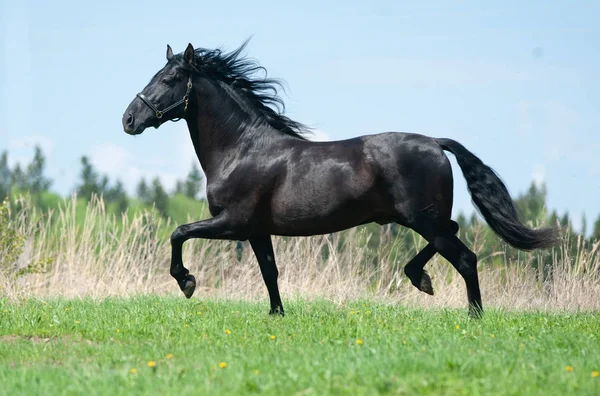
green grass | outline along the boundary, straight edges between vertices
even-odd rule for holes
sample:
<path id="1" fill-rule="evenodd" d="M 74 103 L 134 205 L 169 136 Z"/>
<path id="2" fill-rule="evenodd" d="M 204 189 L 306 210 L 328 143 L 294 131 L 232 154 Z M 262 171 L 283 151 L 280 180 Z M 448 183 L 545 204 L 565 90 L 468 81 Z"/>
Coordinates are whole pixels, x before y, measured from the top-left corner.
<path id="1" fill-rule="evenodd" d="M 516 313 L 488 310 L 481 321 L 467 319 L 466 310 L 429 310 L 394 306 L 358 301 L 342 307 L 323 301 L 293 301 L 288 303 L 286 318 L 268 316 L 266 303 L 206 301 L 194 299 L 155 297 L 140 297 L 132 299 L 107 298 L 100 302 L 89 300 L 32 300 L 20 303 L 0 302 L 0 393 L 9 395 L 26 394 L 245 394 L 259 392 L 270 394 L 471 394 L 600 394 L 600 377 L 593 377 L 592 372 L 600 369 L 600 313 Z"/>

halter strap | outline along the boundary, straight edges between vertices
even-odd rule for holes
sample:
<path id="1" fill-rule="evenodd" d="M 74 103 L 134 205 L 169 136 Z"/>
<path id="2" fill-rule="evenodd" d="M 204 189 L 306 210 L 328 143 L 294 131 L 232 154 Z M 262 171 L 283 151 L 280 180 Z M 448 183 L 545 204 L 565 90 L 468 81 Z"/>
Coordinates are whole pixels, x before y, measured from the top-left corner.
<path id="1" fill-rule="evenodd" d="M 159 120 L 162 119 L 163 115 L 169 111 L 181 105 L 181 104 L 185 104 L 184 111 L 186 113 L 189 102 L 189 95 L 191 91 L 192 87 L 192 78 L 190 75 L 187 85 L 187 89 L 185 94 L 183 98 L 175 103 L 162 110 L 159 110 L 143 93 L 138 93 L 136 96 L 140 98 L 155 114 L 155 115 Z M 173 120 L 174 121 L 181 119 L 181 117 Z"/>

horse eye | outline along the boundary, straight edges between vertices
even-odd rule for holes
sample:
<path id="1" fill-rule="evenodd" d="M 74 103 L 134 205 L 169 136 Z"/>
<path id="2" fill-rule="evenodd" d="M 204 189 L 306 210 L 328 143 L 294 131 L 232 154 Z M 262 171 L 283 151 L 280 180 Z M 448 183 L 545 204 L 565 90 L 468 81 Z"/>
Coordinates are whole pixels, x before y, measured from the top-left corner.
<path id="1" fill-rule="evenodd" d="M 179 81 L 181 80 L 181 76 L 176 74 L 172 75 L 169 75 L 163 78 L 161 81 L 166 84 L 171 84 L 177 81 Z"/>

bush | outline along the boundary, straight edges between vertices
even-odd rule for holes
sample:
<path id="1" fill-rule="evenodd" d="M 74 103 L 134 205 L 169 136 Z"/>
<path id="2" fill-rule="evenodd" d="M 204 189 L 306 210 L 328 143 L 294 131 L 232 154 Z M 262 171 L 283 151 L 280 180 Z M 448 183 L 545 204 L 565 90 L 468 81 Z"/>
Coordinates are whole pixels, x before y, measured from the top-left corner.
<path id="1" fill-rule="evenodd" d="M 19 257 L 23 251 L 23 249 L 25 242 L 25 236 L 20 233 L 15 227 L 10 218 L 10 205 L 8 199 L 5 199 L 0 206 L 0 271 L 10 271 L 14 268 Z"/>

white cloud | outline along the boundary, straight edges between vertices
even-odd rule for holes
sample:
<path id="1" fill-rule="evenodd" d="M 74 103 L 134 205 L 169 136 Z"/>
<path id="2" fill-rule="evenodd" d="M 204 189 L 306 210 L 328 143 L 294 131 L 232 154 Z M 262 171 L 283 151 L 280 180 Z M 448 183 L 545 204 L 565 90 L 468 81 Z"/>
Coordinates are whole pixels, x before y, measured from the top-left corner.
<path id="1" fill-rule="evenodd" d="M 138 183 L 141 178 L 145 179 L 149 182 L 157 176 L 167 191 L 173 190 L 177 179 L 183 176 L 179 173 L 155 164 L 151 164 L 151 160 L 144 163 L 137 160 L 124 148 L 113 143 L 102 143 L 93 150 L 90 156 L 90 160 L 95 169 L 102 175 L 106 174 L 113 183 L 117 179 L 122 181 L 128 192 L 133 194 Z"/>
<path id="2" fill-rule="evenodd" d="M 112 176 L 121 174 L 129 165 L 128 163 L 131 158 L 130 154 L 123 148 L 113 143 L 104 143 L 95 147 L 91 154 L 90 159 L 95 168 L 102 173 L 106 173 Z"/>
<path id="3" fill-rule="evenodd" d="M 38 144 L 46 155 L 51 154 L 54 148 L 54 144 L 53 140 L 45 136 L 37 135 L 29 135 L 31 136 L 16 137 L 9 140 L 8 144 L 8 148 L 10 151 L 17 150 L 30 150 L 32 153 L 35 146 Z"/>
<path id="4" fill-rule="evenodd" d="M 541 187 L 543 184 L 545 180 L 545 174 L 543 165 L 537 164 L 534 168 L 533 172 L 532 173 L 532 178 L 536 186 Z"/>
<path id="5" fill-rule="evenodd" d="M 53 140 L 47 137 L 39 135 L 33 135 L 29 136 L 22 136 L 10 138 L 7 143 L 6 148 L 9 153 L 8 158 L 9 167 L 14 168 L 18 163 L 23 170 L 31 161 L 34 155 L 34 148 L 37 144 L 41 147 L 42 151 L 46 158 L 49 165 L 50 161 L 50 156 L 54 149 L 54 144 Z"/>

